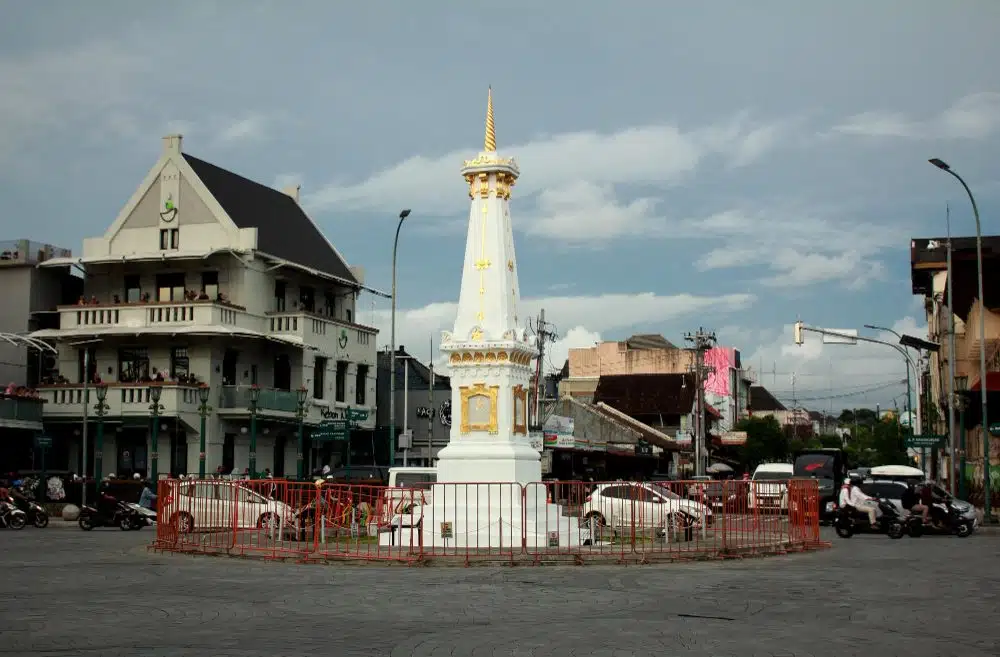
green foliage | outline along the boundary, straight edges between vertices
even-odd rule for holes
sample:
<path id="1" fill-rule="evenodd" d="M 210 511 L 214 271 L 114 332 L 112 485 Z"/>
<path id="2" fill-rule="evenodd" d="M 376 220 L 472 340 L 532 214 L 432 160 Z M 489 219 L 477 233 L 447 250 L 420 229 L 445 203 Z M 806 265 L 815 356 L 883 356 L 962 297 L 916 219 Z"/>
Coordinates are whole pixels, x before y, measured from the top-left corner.
<path id="1" fill-rule="evenodd" d="M 747 435 L 746 444 L 739 449 L 739 459 L 741 464 L 749 470 L 762 462 L 780 461 L 785 460 L 789 453 L 789 442 L 782 428 L 775 417 L 769 415 L 764 417 L 751 417 L 740 422 L 736 427 L 736 431 L 745 431 Z"/>
<path id="2" fill-rule="evenodd" d="M 900 424 L 896 418 L 878 422 L 871 426 L 859 425 L 855 434 L 848 439 L 847 452 L 850 464 L 855 467 L 873 467 L 881 465 L 889 465 L 908 464 L 910 460 L 903 446 L 903 440 L 906 430 Z"/>

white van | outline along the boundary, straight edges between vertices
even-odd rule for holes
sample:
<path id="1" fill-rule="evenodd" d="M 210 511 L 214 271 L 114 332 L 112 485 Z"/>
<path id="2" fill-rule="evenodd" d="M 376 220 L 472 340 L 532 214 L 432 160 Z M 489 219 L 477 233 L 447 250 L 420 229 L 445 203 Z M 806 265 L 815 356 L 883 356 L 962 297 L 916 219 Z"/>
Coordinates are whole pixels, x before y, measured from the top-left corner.
<path id="1" fill-rule="evenodd" d="M 748 505 L 751 510 L 758 509 L 770 509 L 787 511 L 788 505 L 788 481 L 793 475 L 793 465 L 788 463 L 763 463 L 756 468 L 751 479 L 750 490 L 748 494 Z"/>
<path id="2" fill-rule="evenodd" d="M 389 485 L 385 492 L 387 508 L 393 517 L 400 516 L 405 517 L 405 521 L 416 523 L 422 515 L 422 507 L 430 503 L 432 489 L 437 480 L 437 472 L 435 467 L 394 467 L 389 469 Z"/>
<path id="3" fill-rule="evenodd" d="M 388 486 L 391 488 L 399 487 L 404 488 L 416 488 L 428 491 L 437 480 L 437 475 L 436 468 L 432 467 L 392 467 L 389 471 L 389 479 Z"/>

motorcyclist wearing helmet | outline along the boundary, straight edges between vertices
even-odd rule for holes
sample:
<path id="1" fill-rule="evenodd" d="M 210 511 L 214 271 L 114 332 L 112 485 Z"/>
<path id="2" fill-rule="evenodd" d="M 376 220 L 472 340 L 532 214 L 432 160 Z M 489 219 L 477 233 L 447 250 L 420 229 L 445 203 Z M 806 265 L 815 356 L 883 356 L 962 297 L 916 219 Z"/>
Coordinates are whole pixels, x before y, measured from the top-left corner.
<path id="1" fill-rule="evenodd" d="M 877 514 L 877 506 L 874 500 L 862 492 L 861 488 L 862 480 L 857 476 L 853 476 L 846 480 L 848 485 L 847 498 L 847 506 L 851 507 L 859 512 L 864 513 L 868 516 L 871 527 L 875 527 L 877 523 L 876 512 Z M 842 490 L 841 496 L 845 495 Z"/>
<path id="2" fill-rule="evenodd" d="M 913 483 L 907 484 L 907 490 L 903 493 L 901 501 L 903 507 L 912 514 L 920 514 L 925 524 L 928 522 L 928 516 L 930 509 L 929 505 L 923 503 L 922 492 Z"/>
<path id="3" fill-rule="evenodd" d="M 152 510 L 155 510 L 155 504 L 158 496 L 153 491 L 153 484 L 149 480 L 143 482 L 144 486 L 138 503 L 141 507 Z"/>

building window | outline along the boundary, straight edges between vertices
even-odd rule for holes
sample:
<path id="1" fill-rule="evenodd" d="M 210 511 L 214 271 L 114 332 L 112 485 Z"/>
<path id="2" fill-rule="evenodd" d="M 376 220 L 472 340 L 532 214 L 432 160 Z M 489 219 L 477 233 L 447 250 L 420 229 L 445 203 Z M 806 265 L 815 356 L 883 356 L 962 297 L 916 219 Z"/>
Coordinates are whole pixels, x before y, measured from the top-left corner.
<path id="1" fill-rule="evenodd" d="M 173 347 L 171 350 L 170 363 L 170 376 L 172 380 L 185 380 L 190 374 L 188 353 L 186 347 Z"/>
<path id="2" fill-rule="evenodd" d="M 119 350 L 119 372 L 118 381 L 126 383 L 134 383 L 138 382 L 149 381 L 150 366 L 147 347 L 131 347 L 129 348 L 123 348 Z"/>
<path id="3" fill-rule="evenodd" d="M 276 280 L 275 283 L 274 293 L 275 301 L 275 312 L 284 312 L 286 307 L 286 283 L 282 280 Z"/>
<path id="4" fill-rule="evenodd" d="M 175 250 L 179 249 L 179 229 L 173 228 L 171 229 L 161 229 L 159 234 L 160 250 Z"/>
<path id="5" fill-rule="evenodd" d="M 183 273 L 174 273 L 170 274 L 161 274 L 156 276 L 157 292 L 157 300 L 160 302 L 181 301 L 185 300 L 185 278 Z"/>
<path id="6" fill-rule="evenodd" d="M 216 300 L 219 298 L 219 293 L 218 272 L 214 271 L 202 272 L 202 285 L 200 297 L 203 300 L 207 299 Z"/>
<path id="7" fill-rule="evenodd" d="M 356 403 L 359 405 L 365 405 L 366 403 L 367 375 L 368 377 L 368 366 L 359 364 L 357 367 L 355 390 L 356 388 Z"/>
<path id="8" fill-rule="evenodd" d="M 89 347 L 85 349 L 81 347 L 78 351 L 78 379 L 80 383 L 87 382 L 94 383 L 97 376 L 96 347 Z"/>
<path id="9" fill-rule="evenodd" d="M 299 299 L 300 308 L 304 311 L 309 312 L 315 312 L 315 289 L 309 286 L 300 286 L 299 289 L 300 294 Z"/>
<path id="10" fill-rule="evenodd" d="M 136 303 L 140 301 L 142 296 L 140 277 L 137 275 L 129 275 L 124 277 L 124 297 L 126 303 Z"/>
<path id="11" fill-rule="evenodd" d="M 328 359 L 324 357 L 316 357 L 314 362 L 313 381 L 313 399 L 324 399 L 325 381 L 325 375 Z"/>
<path id="12" fill-rule="evenodd" d="M 337 361 L 335 400 L 338 402 L 344 402 L 345 400 L 346 376 L 348 363 L 343 361 Z"/>
<path id="13" fill-rule="evenodd" d="M 352 310 L 348 308 L 349 309 L 345 309 L 346 320 L 347 322 L 351 322 L 353 321 L 352 316 L 353 315 Z"/>
<path id="14" fill-rule="evenodd" d="M 336 295 L 331 291 L 327 290 L 324 294 L 326 310 L 326 315 L 332 317 L 336 317 Z"/>

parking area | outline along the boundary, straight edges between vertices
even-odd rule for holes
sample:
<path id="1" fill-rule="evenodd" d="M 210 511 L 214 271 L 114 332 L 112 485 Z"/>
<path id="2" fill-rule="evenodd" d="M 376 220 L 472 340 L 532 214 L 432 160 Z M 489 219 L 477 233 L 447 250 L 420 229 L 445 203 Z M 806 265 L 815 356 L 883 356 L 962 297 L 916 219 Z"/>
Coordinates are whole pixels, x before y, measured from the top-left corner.
<path id="1" fill-rule="evenodd" d="M 315 652 L 340 656 L 529 655 L 647 656 L 690 655 L 719 657 L 755 655 L 987 657 L 996 655 L 1000 637 L 997 570 L 1000 537 L 977 535 L 965 540 L 947 536 L 893 541 L 881 536 L 859 536 L 845 542 L 823 532 L 835 544 L 831 550 L 764 559 L 644 566 L 424 568 L 400 566 L 307 566 L 213 557 L 151 554 L 144 550 L 153 533 L 30 528 L 20 532 L 0 531 L 0 653 L 16 655 L 274 656 Z"/>

